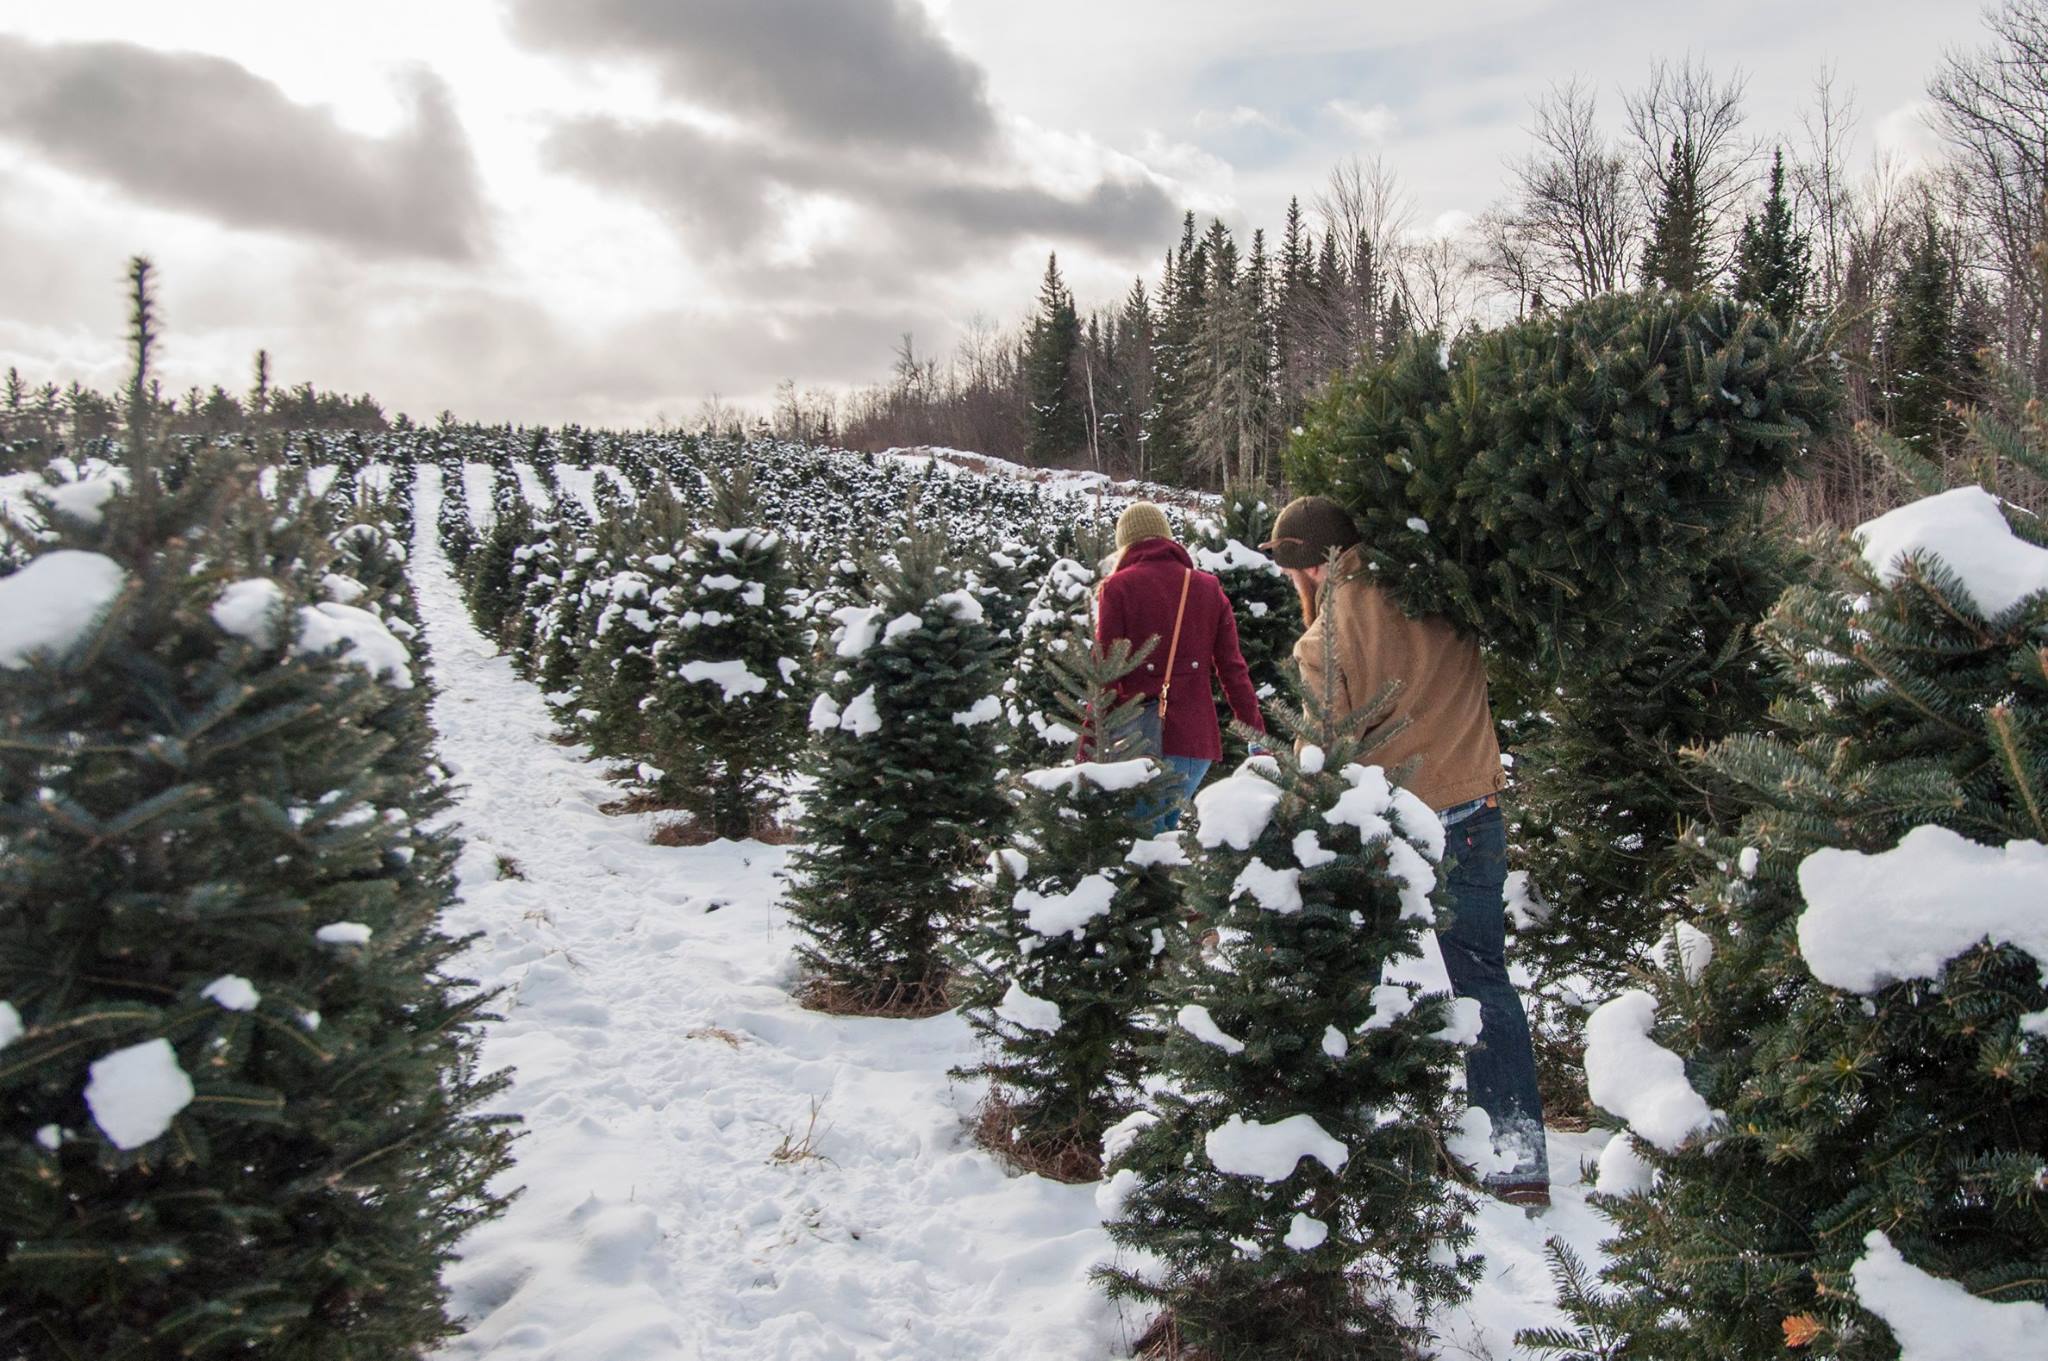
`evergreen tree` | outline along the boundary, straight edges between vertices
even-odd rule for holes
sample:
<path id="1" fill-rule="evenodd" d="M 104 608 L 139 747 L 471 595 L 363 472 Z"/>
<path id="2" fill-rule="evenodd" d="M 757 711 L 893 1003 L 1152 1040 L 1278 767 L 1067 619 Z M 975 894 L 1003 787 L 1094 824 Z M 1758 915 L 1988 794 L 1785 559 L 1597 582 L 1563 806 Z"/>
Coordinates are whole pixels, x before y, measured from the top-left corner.
<path id="1" fill-rule="evenodd" d="M 1113 372 L 1115 398 L 1120 414 L 1113 448 L 1119 465 L 1141 475 L 1145 469 L 1156 411 L 1155 388 L 1156 361 L 1154 320 L 1149 297 L 1142 278 L 1134 280 L 1118 319 L 1119 351 Z"/>
<path id="2" fill-rule="evenodd" d="M 689 514 L 664 483 L 654 488 L 623 517 L 600 528 L 599 554 L 606 570 L 593 572 L 587 590 L 588 599 L 580 611 L 575 718 L 579 734 L 600 754 L 641 759 L 654 750 L 649 714 L 657 700 L 655 650 L 660 623 L 655 602 L 668 599 L 691 529 Z"/>
<path id="3" fill-rule="evenodd" d="M 1774 317 L 1781 326 L 1790 327 L 1802 314 L 1811 282 L 1811 252 L 1808 236 L 1797 229 L 1784 184 L 1783 154 L 1781 149 L 1774 154 L 1766 200 L 1759 212 L 1746 218 L 1736 248 L 1733 295 L 1738 301 L 1760 308 Z"/>
<path id="4" fill-rule="evenodd" d="M 1087 446 L 1086 401 L 1076 390 L 1075 367 L 1081 344 L 1081 329 L 1073 298 L 1065 287 L 1054 255 L 1050 257 L 1039 295 L 1039 310 L 1026 341 L 1025 374 L 1031 417 L 1027 455 L 1038 464 L 1058 464 Z"/>
<path id="5" fill-rule="evenodd" d="M 1659 198 L 1652 211 L 1649 235 L 1641 259 L 1641 276 L 1645 288 L 1661 287 L 1680 294 L 1692 294 L 1710 285 L 1719 270 L 1712 257 L 1712 215 L 1699 182 L 1699 161 L 1689 143 L 1674 139 L 1664 174 L 1659 177 Z"/>
<path id="6" fill-rule="evenodd" d="M 1152 1039 L 1146 1012 L 1167 934 L 1179 932 L 1178 893 L 1169 872 L 1186 859 L 1173 835 L 1147 837 L 1150 821 L 1167 801 L 1173 779 L 1157 761 L 1141 755 L 1137 700 L 1118 701 L 1113 683 L 1154 651 L 1151 641 L 1137 653 L 1122 639 L 1105 656 L 1090 648 L 1075 649 L 1053 662 L 1066 719 L 1092 738 L 1085 762 L 1024 772 L 1015 838 L 990 858 L 993 886 L 980 922 L 962 949 L 969 989 L 962 1010 L 983 1041 L 987 1057 L 964 1075 L 987 1077 L 993 1086 L 980 1126 L 984 1143 L 1029 1167 L 1074 1181 L 1097 1177 L 1102 1132 L 1132 1109 Z"/>
<path id="7" fill-rule="evenodd" d="M 1602 1206 L 1617 1228 L 1601 1317 L 1622 1320 L 1629 1358 L 1772 1355 L 1796 1334 L 1806 1356 L 1888 1361 L 1901 1352 L 1882 1320 L 1892 1300 L 1864 1289 L 1857 1263 L 1889 1252 L 1990 1302 L 2048 1302 L 2048 1220 L 2040 1178 L 2041 1130 L 2048 1127 L 2048 1071 L 2032 1029 L 2048 1004 L 2037 932 L 2016 914 L 2023 901 L 2038 919 L 2039 871 L 2016 893 L 2029 860 L 2048 861 L 2048 552 L 2029 517 L 2002 520 L 1995 497 L 1967 486 L 1898 510 L 1863 527 L 1822 579 L 1786 592 L 1765 631 L 1793 693 L 1776 707 L 1777 733 L 1730 738 L 1707 754 L 1709 768 L 1744 791 L 1751 808 L 1733 834 L 1705 837 L 1694 925 L 1680 928 L 1667 966 L 1594 1016 L 1588 1061 L 1595 1099 L 1629 1125 L 1603 1159 Z M 1669 1068 L 1655 1096 L 1626 1080 L 1658 1065 Z M 2038 449 L 2021 449 L 2038 472 L 2048 466 Z"/>
<path id="8" fill-rule="evenodd" d="M 869 604 L 841 608 L 832 661 L 839 667 L 810 710 L 812 791 L 806 796 L 802 844 L 792 859 L 790 908 L 805 942 L 798 952 L 807 973 L 804 995 L 810 1005 L 841 1012 L 928 1015 L 947 1006 L 943 940 L 965 922 L 972 882 L 968 872 L 1001 825 L 1007 808 L 996 783 L 997 667 L 984 612 L 939 536 L 915 531 L 870 568 Z"/>
<path id="9" fill-rule="evenodd" d="M 1149 430 L 1146 467 L 1149 476 L 1168 483 L 1182 480 L 1193 456 L 1193 431 L 1201 400 L 1195 367 L 1207 294 L 1209 268 L 1205 244 L 1196 238 L 1193 212 L 1185 214 L 1181 239 L 1169 259 L 1158 296 L 1154 387 L 1156 412 Z"/>
<path id="10" fill-rule="evenodd" d="M 1053 561 L 1031 602 L 1020 627 L 1014 669 L 1002 686 L 1005 711 L 1012 733 L 1011 746 L 1021 759 L 1034 766 L 1050 759 L 1050 751 L 1072 751 L 1082 732 L 1067 722 L 1061 698 L 1065 688 L 1057 669 L 1060 659 L 1087 649 L 1092 644 L 1094 594 L 1097 582 L 1097 571 L 1069 557 Z"/>
<path id="11" fill-rule="evenodd" d="M 791 772 L 802 743 L 802 607 L 778 532 L 755 526 L 760 514 L 745 469 L 715 485 L 713 512 L 718 527 L 697 530 L 675 564 L 675 581 L 654 604 L 661 611 L 653 651 L 654 691 L 648 710 L 648 753 L 663 773 L 659 786 L 665 796 L 689 803 L 720 838 L 745 839 L 768 817 L 779 785 Z"/>
<path id="12" fill-rule="evenodd" d="M 1689 600 L 1726 527 L 1742 518 L 1813 437 L 1829 428 L 1837 398 L 1833 367 L 1815 328 L 1782 333 L 1771 319 L 1715 298 L 1691 306 L 1666 295 L 1611 295 L 1460 340 L 1441 352 L 1435 337 L 1411 338 L 1382 364 L 1364 367 L 1329 388 L 1290 449 L 1291 478 L 1301 489 L 1331 495 L 1350 509 L 1363 533 L 1366 562 L 1412 614 L 1440 614 L 1549 677 L 1571 664 L 1593 669 L 1626 656 L 1629 640 Z"/>
<path id="13" fill-rule="evenodd" d="M 1374 766 L 1358 734 L 1373 714 L 1331 715 L 1327 696 L 1309 698 L 1307 714 L 1276 705 L 1278 725 L 1305 745 L 1250 764 L 1198 796 L 1198 854 L 1186 885 L 1192 937 L 1162 981 L 1160 1009 L 1169 1025 L 1150 1104 L 1109 1131 L 1104 1150 L 1113 1175 L 1100 1195 L 1113 1241 L 1158 1260 L 1158 1269 L 1100 1269 L 1110 1296 L 1163 1306 L 1155 1332 L 1214 1357 L 1412 1358 L 1424 1340 L 1428 1313 L 1463 1296 L 1479 1264 L 1463 1255 L 1471 1202 L 1440 1153 L 1446 1139 L 1475 1158 L 1492 1157 L 1481 1118 L 1469 1127 L 1454 1119 L 1451 1075 L 1477 1008 L 1388 978 L 1393 961 L 1419 951 L 1445 841 L 1436 816 Z"/>
<path id="14" fill-rule="evenodd" d="M 1276 512 L 1263 485 L 1241 483 L 1227 486 L 1222 494 L 1222 521 L 1203 521 L 1193 551 L 1197 567 L 1217 576 L 1235 612 L 1240 646 L 1261 702 L 1289 692 L 1292 647 L 1301 630 L 1298 599 L 1284 571 L 1253 546 L 1269 539 Z M 1237 742 L 1226 715 L 1222 720 L 1227 744 Z"/>
<path id="15" fill-rule="evenodd" d="M 1974 401 L 1982 381 L 1976 354 L 1981 338 L 1967 323 L 1959 271 L 1931 213 L 1922 223 L 1895 286 L 1883 333 L 1885 429 L 1924 457 L 1938 457 L 1962 435 L 1961 417 L 1951 408 Z"/>
<path id="16" fill-rule="evenodd" d="M 26 1357 L 412 1358 L 453 1334 L 439 1277 L 462 1233 L 503 1206 L 485 1187 L 509 1166 L 505 1122 L 475 1113 L 504 1083 L 476 1074 L 473 1023 L 489 1000 L 443 970 L 463 945 L 435 926 L 453 898 L 451 837 L 429 830 L 448 792 L 429 772 L 422 698 L 405 648 L 374 611 L 319 598 L 329 556 L 303 483 L 287 475 L 266 495 L 236 450 L 203 450 L 179 486 L 163 482 L 141 403 L 131 407 L 128 484 L 87 516 L 60 517 L 0 598 L 0 834 L 7 844 L 6 910 L 0 913 L 0 1175 L 0 1352 Z M 153 345 L 146 267 L 133 273 L 137 380 Z M 67 602 L 58 626 L 23 636 L 26 600 Z"/>

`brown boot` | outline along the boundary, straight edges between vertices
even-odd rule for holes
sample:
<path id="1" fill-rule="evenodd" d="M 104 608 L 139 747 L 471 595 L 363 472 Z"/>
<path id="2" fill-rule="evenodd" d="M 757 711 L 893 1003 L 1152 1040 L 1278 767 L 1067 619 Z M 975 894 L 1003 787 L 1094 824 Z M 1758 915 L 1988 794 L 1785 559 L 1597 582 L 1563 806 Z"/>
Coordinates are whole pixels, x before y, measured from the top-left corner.
<path id="1" fill-rule="evenodd" d="M 1533 1213 L 1549 1208 L 1551 1202 L 1550 1189 L 1546 1180 L 1489 1181 L 1482 1187 L 1488 1194 L 1504 1203 L 1520 1207 Z"/>

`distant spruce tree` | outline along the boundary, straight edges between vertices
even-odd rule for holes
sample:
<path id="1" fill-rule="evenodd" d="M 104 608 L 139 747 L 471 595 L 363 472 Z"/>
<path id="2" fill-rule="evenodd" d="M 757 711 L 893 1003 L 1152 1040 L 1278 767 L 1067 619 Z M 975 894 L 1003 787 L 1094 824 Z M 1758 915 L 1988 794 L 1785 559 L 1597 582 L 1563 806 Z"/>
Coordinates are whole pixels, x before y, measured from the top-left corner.
<path id="1" fill-rule="evenodd" d="M 1119 701 L 1113 683 L 1154 650 L 1155 639 L 1136 652 L 1121 639 L 1105 655 L 1083 646 L 1052 662 L 1066 722 L 1090 735 L 1086 760 L 1022 772 L 1014 837 L 990 857 L 991 887 L 981 918 L 960 949 L 967 986 L 962 1012 L 984 1041 L 984 1061 L 964 1072 L 992 1083 L 981 1126 L 984 1143 L 1030 1168 L 1075 1181 L 1098 1176 L 1102 1132 L 1132 1109 L 1155 1041 L 1149 1015 L 1160 959 L 1182 927 L 1172 868 L 1187 862 L 1175 835 L 1151 835 L 1151 820 L 1170 798 L 1171 777 L 1140 749 L 1137 700 Z"/>
<path id="2" fill-rule="evenodd" d="M 1937 457 L 1962 439 L 1962 417 L 1952 408 L 1975 401 L 1985 382 L 1976 354 L 1985 338 L 1972 322 L 1959 269 L 1931 213 L 1914 236 L 1894 287 L 1883 330 L 1884 422 L 1885 430 L 1924 457 Z"/>
<path id="3" fill-rule="evenodd" d="M 422 695 L 405 648 L 374 608 L 323 598 L 330 559 L 315 509 L 295 474 L 266 496 L 237 450 L 203 450 L 179 487 L 161 482 L 145 407 L 130 404 L 128 485 L 85 515 L 60 516 L 0 591 L 66 606 L 52 627 L 24 636 L 18 600 L 0 600 L 0 827 L 8 857 L 0 925 L 0 1352 L 26 1357 L 267 1357 L 293 1361 L 414 1358 L 454 1333 L 439 1276 L 461 1235 L 504 1204 L 486 1185 L 509 1166 L 507 1122 L 476 1113 L 504 1084 L 477 1074 L 473 1025 L 489 1000 L 444 971 L 465 942 L 441 935 L 436 920 L 452 900 L 453 840 L 432 827 L 448 790 L 429 771 Z M 135 391 L 143 393 L 156 333 L 146 261 L 131 270 Z"/>
<path id="4" fill-rule="evenodd" d="M 827 666 L 834 668 L 810 710 L 811 747 L 805 763 L 815 783 L 805 800 L 802 843 L 791 860 L 789 910 L 804 941 L 797 951 L 806 973 L 804 995 L 812 1006 L 843 1012 L 925 1015 L 948 1006 L 945 940 L 966 923 L 972 869 L 1003 824 L 1008 809 L 995 781 L 1000 677 L 984 612 L 941 537 L 915 530 L 869 567 L 867 603 L 842 607 Z"/>
<path id="5" fill-rule="evenodd" d="M 2048 848 L 2048 535 L 1979 487 L 1959 487 L 1893 512 L 1844 537 L 1823 577 L 1787 591 L 1764 630 L 1791 691 L 1775 708 L 1776 731 L 1730 738 L 1707 753 L 1706 764 L 1751 800 L 1739 828 L 1704 838 L 1692 924 L 1679 927 L 1664 966 L 1594 1016 L 1587 1061 L 1595 1096 L 1625 1127 L 1604 1157 L 1599 1208 L 1615 1222 L 1604 1291 L 1582 1280 L 1564 1299 L 1580 1328 L 1528 1339 L 1553 1356 L 1578 1350 L 1593 1326 L 1620 1337 L 1619 1355 L 1649 1359 L 1768 1355 L 1795 1343 L 1804 1356 L 1891 1361 L 1901 1349 L 1884 1321 L 1895 1299 L 1864 1281 L 1867 1261 L 1900 1253 L 1907 1267 L 1955 1283 L 1984 1302 L 2039 1311 L 2048 1299 L 2048 1227 L 2040 1169 L 2048 1083 L 2037 1030 L 2048 1003 L 2039 933 L 2017 911 L 2029 893 L 2034 918 Z M 1978 447 L 2010 451 L 2038 476 L 2048 459 L 2028 435 L 1980 416 L 1971 430 Z"/>
<path id="6" fill-rule="evenodd" d="M 1462 1128 L 1451 1081 L 1474 1006 L 1388 980 L 1389 965 L 1420 950 L 1420 932 L 1430 924 L 1444 830 L 1428 807 L 1390 782 L 1358 735 L 1385 699 L 1349 716 L 1329 712 L 1330 696 L 1305 696 L 1305 711 L 1276 705 L 1277 726 L 1302 744 L 1248 765 L 1198 796 L 1197 853 L 1186 884 L 1193 921 L 1158 989 L 1166 1034 L 1148 1104 L 1108 1132 L 1104 1152 L 1112 1175 L 1099 1196 L 1114 1243 L 1156 1259 L 1157 1266 L 1098 1269 L 1109 1295 L 1162 1308 L 1152 1336 L 1208 1356 L 1411 1359 L 1425 1340 L 1428 1313 L 1465 1295 L 1479 1263 L 1464 1255 L 1471 1201 L 1443 1152 L 1447 1141 L 1478 1158 L 1487 1141 Z"/>
<path id="7" fill-rule="evenodd" d="M 1712 256 L 1712 215 L 1699 184 L 1697 159 L 1687 142 L 1673 140 L 1657 202 L 1654 206 L 1640 265 L 1642 281 L 1646 287 L 1661 287 L 1680 294 L 1693 294 L 1712 283 L 1718 270 Z"/>
<path id="8" fill-rule="evenodd" d="M 1081 343 L 1081 328 L 1075 304 L 1060 275 L 1056 255 L 1050 257 L 1039 295 L 1039 309 L 1026 340 L 1024 370 L 1028 408 L 1027 457 L 1038 464 L 1058 464 L 1088 447 L 1085 399 L 1076 391 L 1075 364 Z"/>
<path id="9" fill-rule="evenodd" d="M 1739 301 L 1766 310 L 1782 326 L 1790 326 L 1802 316 L 1811 284 L 1811 251 L 1808 236 L 1797 229 L 1791 204 L 1785 192 L 1783 157 L 1781 149 L 1774 154 L 1766 199 L 1760 210 L 1745 220 L 1737 245 L 1734 266 L 1733 296 Z"/>

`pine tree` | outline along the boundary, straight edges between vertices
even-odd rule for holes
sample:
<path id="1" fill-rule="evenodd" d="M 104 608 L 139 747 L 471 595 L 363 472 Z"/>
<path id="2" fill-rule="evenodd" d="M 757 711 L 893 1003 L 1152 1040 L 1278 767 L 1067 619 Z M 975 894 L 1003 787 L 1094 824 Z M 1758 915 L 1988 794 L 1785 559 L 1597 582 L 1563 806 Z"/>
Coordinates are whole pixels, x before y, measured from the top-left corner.
<path id="1" fill-rule="evenodd" d="M 489 1000 L 443 970 L 465 943 L 440 934 L 435 921 L 452 900 L 452 838 L 430 828 L 448 792 L 429 772 L 422 695 L 404 647 L 373 611 L 320 598 L 329 556 L 302 481 L 288 473 L 265 495 L 237 450 L 202 450 L 179 486 L 158 479 L 159 451 L 140 400 L 130 406 L 128 485 L 87 517 L 65 517 L 0 591 L 70 602 L 62 627 L 23 638 L 18 600 L 0 600 L 0 832 L 7 844 L 6 911 L 0 914 L 0 1193 L 0 1352 L 41 1357 L 413 1358 L 453 1333 L 439 1276 L 462 1233 L 503 1206 L 486 1184 L 509 1166 L 505 1121 L 475 1113 L 504 1083 L 476 1074 L 474 1023 Z M 132 280 L 137 395 L 154 341 L 146 266 Z"/>
<path id="2" fill-rule="evenodd" d="M 1628 642 L 1689 600 L 1726 527 L 1740 520 L 1833 417 L 1837 398 L 1834 368 L 1814 327 L 1781 333 L 1773 320 L 1717 298 L 1690 305 L 1666 295 L 1612 295 L 1461 340 L 1442 352 L 1434 336 L 1407 340 L 1390 358 L 1333 383 L 1288 451 L 1293 482 L 1346 504 L 1363 532 L 1366 562 L 1412 614 L 1439 614 L 1549 677 L 1571 664 L 1591 670 L 1626 657 Z"/>
<path id="3" fill-rule="evenodd" d="M 1235 612 L 1240 646 L 1261 702 L 1290 692 L 1291 652 L 1300 631 L 1301 616 L 1296 595 L 1284 571 L 1253 546 L 1269 539 L 1276 512 L 1263 485 L 1241 483 L 1225 487 L 1222 497 L 1223 519 L 1202 522 L 1193 548 L 1197 567 L 1217 576 Z M 1218 701 L 1227 750 L 1241 754 L 1241 741 L 1232 730 L 1224 703 Z"/>
<path id="4" fill-rule="evenodd" d="M 1373 714 L 1331 715 L 1325 697 L 1307 697 L 1306 713 L 1277 706 L 1277 722 L 1305 745 L 1243 769 L 1198 796 L 1198 854 L 1188 880 L 1191 937 L 1162 982 L 1160 1008 L 1168 1028 L 1150 1105 L 1111 1129 L 1104 1146 L 1113 1175 L 1099 1196 L 1115 1243 L 1158 1259 L 1158 1269 L 1102 1269 L 1109 1295 L 1164 1307 L 1154 1330 L 1203 1355 L 1303 1358 L 1413 1357 L 1424 1340 L 1428 1313 L 1463 1296 L 1479 1265 L 1463 1255 L 1471 1202 L 1440 1152 L 1447 1137 L 1475 1157 L 1486 1140 L 1454 1119 L 1451 1074 L 1474 1007 L 1388 978 L 1390 964 L 1419 950 L 1444 845 L 1437 817 L 1373 765 L 1357 734 Z"/>
<path id="5" fill-rule="evenodd" d="M 1025 374 L 1031 417 L 1027 453 L 1038 464 L 1060 464 L 1087 447 L 1086 399 L 1076 391 L 1075 368 L 1081 345 L 1081 327 L 1072 297 L 1064 285 L 1055 255 L 1050 257 L 1039 295 L 1039 309 L 1026 342 Z"/>
<path id="6" fill-rule="evenodd" d="M 993 1085 L 980 1126 L 984 1143 L 1027 1166 L 1071 1181 L 1099 1176 L 1102 1132 L 1132 1109 L 1152 1039 L 1147 1015 L 1159 956 L 1179 927 L 1178 893 L 1169 871 L 1186 860 L 1175 837 L 1146 835 L 1173 782 L 1158 763 L 1139 752 L 1138 701 L 1118 701 L 1113 682 L 1153 652 L 1120 639 L 1106 655 L 1081 647 L 1054 661 L 1066 720 L 1091 736 L 1087 761 L 1024 772 L 1015 838 L 990 858 L 992 888 L 981 920 L 962 948 L 968 988 L 962 1011 L 983 1040 L 986 1059 L 962 1075 L 986 1077 Z"/>
<path id="7" fill-rule="evenodd" d="M 660 610 L 653 652 L 654 687 L 647 711 L 648 754 L 664 774 L 659 787 L 666 796 L 687 802 L 719 837 L 743 840 L 770 816 L 779 784 L 791 774 L 802 743 L 803 647 L 799 624 L 804 614 L 779 533 L 760 527 L 751 478 L 744 469 L 715 485 L 713 513 L 717 527 L 697 530 L 675 563 L 675 580 L 654 604 Z"/>
<path id="8" fill-rule="evenodd" d="M 1710 284 L 1719 270 L 1712 258 L 1712 217 L 1699 185 L 1697 157 L 1688 143 L 1674 139 L 1663 176 L 1659 176 L 1659 198 L 1652 211 L 1649 236 L 1641 260 L 1641 275 L 1644 287 L 1661 287 L 1680 294 L 1693 294 Z"/>
<path id="9" fill-rule="evenodd" d="M 996 784 L 997 668 L 984 612 L 939 536 L 916 530 L 869 568 L 870 603 L 841 609 L 831 662 L 838 668 L 809 711 L 812 743 L 806 765 L 816 784 L 805 800 L 802 845 L 792 859 L 790 909 L 806 941 L 800 948 L 808 1004 L 839 1012 L 928 1015 L 947 1006 L 944 940 L 966 922 L 971 868 L 1002 824 L 1007 807 Z"/>
<path id="10" fill-rule="evenodd" d="M 1962 435 L 1961 417 L 1951 408 L 1974 401 L 1983 380 L 1975 355 L 1982 337 L 1967 324 L 1959 273 L 1934 218 L 1929 214 L 1911 246 L 1887 311 L 1883 339 L 1885 428 L 1924 457 L 1938 457 Z"/>
<path id="11" fill-rule="evenodd" d="M 1784 184 L 1783 154 L 1781 149 L 1774 154 L 1766 200 L 1759 212 L 1746 218 L 1736 248 L 1733 294 L 1736 300 L 1765 310 L 1786 328 L 1794 324 L 1803 312 L 1811 282 L 1811 251 L 1808 236 L 1797 229 Z"/>
<path id="12" fill-rule="evenodd" d="M 1670 1065 L 1661 1104 L 1623 1081 L 1594 1082 L 1594 1097 L 1630 1126 L 1603 1160 L 1602 1207 L 1618 1229 L 1607 1277 L 1629 1331 L 1629 1358 L 1772 1355 L 1797 1331 L 1804 1355 L 1886 1361 L 1900 1350 L 1881 1320 L 1889 1300 L 1863 1291 L 1855 1264 L 1881 1249 L 1992 1302 L 2048 1302 L 2048 1223 L 2038 1171 L 2048 1114 L 2048 1069 L 2030 1027 L 2048 1005 L 2039 952 L 1998 921 L 1986 864 L 2048 857 L 2048 552 L 2029 516 L 2004 520 L 1989 493 L 1966 486 L 1891 513 L 1845 541 L 1826 576 L 1786 592 L 1765 631 L 1792 693 L 1776 707 L 1777 732 L 1729 739 L 1708 753 L 1707 766 L 1743 791 L 1751 807 L 1734 833 L 1705 838 L 1694 922 L 1664 967 L 1594 1017 L 1589 1075 Z M 2048 458 L 1991 422 L 1978 423 L 1979 441 L 2019 451 L 2038 473 Z M 1976 912 L 1943 942 L 1937 927 Z"/>

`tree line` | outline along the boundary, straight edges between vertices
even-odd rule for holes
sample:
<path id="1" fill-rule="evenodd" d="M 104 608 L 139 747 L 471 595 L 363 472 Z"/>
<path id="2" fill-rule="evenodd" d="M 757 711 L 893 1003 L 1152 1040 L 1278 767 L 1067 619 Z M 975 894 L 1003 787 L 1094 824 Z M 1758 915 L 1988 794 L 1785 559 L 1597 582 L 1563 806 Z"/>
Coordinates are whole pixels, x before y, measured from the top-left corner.
<path id="1" fill-rule="evenodd" d="M 1349 158 L 1307 206 L 1292 198 L 1277 239 L 1187 215 L 1155 278 L 1138 277 L 1117 302 L 1084 308 L 1049 258 L 1029 320 L 1009 335 L 980 319 L 946 362 L 919 356 L 905 335 L 890 379 L 837 404 L 789 386 L 774 415 L 778 430 L 814 436 L 833 424 L 852 447 L 948 444 L 1019 460 L 1206 486 L 1270 476 L 1289 433 L 1330 377 L 1418 332 L 1445 335 L 1635 288 L 1727 293 L 1786 322 L 1826 319 L 1846 372 L 1847 407 L 1841 435 L 1817 445 L 1809 479 L 1787 493 L 1806 518 L 1849 524 L 1903 492 L 1853 432 L 1867 422 L 1940 459 L 1963 441 L 1962 408 L 1996 400 L 1999 367 L 2048 380 L 2048 298 L 2038 260 L 2047 236 L 2048 114 L 2036 96 L 2048 82 L 2048 0 L 2008 0 L 1987 15 L 1987 43 L 1943 56 L 1926 89 L 1944 156 L 1925 166 L 1878 154 L 1854 169 L 1861 118 L 1852 92 L 1824 67 L 1793 135 L 1763 134 L 1750 123 L 1745 74 L 1720 75 L 1698 60 L 1657 63 L 1641 85 L 1621 92 L 1618 128 L 1603 113 L 1601 91 L 1579 78 L 1549 88 L 1532 102 L 1527 146 L 1509 161 L 1502 197 L 1473 220 L 1449 231 L 1418 229 L 1413 202 L 1385 157 Z"/>

